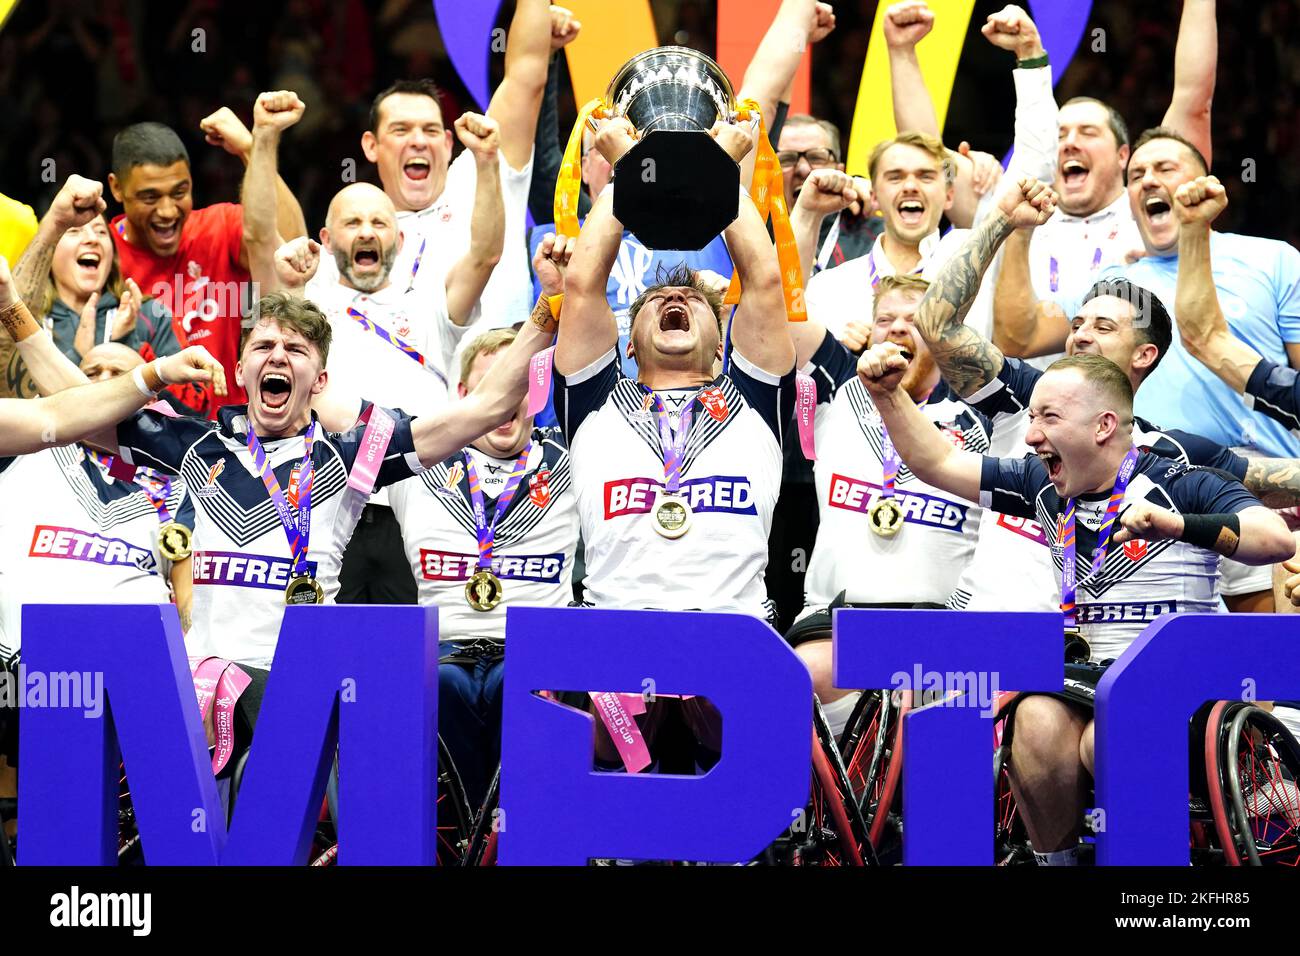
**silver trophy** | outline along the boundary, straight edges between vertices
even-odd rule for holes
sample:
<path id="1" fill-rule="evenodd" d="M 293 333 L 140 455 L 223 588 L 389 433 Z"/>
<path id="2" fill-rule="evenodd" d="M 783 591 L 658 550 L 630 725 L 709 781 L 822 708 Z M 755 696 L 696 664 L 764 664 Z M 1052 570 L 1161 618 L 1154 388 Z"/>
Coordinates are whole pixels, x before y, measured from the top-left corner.
<path id="1" fill-rule="evenodd" d="M 668 45 L 638 55 L 622 67 L 608 86 L 606 98 L 614 114 L 629 119 L 641 138 L 615 165 L 614 211 L 619 220 L 649 249 L 702 250 L 738 216 L 739 166 L 708 133 L 716 121 L 735 118 L 734 94 L 727 76 L 710 57 L 689 48 Z"/>

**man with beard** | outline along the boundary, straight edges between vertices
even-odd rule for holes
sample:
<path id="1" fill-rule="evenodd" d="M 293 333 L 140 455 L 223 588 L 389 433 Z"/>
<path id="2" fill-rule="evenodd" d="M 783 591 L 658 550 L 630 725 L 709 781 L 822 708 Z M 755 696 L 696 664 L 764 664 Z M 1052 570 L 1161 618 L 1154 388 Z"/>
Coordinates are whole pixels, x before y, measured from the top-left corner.
<path id="1" fill-rule="evenodd" d="M 1059 196 L 1058 214 L 1042 226 L 1015 234 L 1008 240 L 997 276 L 993 305 L 993 341 L 1006 355 L 1020 358 L 1055 357 L 1063 350 L 1070 319 L 1084 292 L 1110 268 L 1140 254 L 1143 246 L 1125 191 L 1125 167 L 1130 155 L 1128 129 L 1115 107 L 1084 95 L 1067 100 L 1056 114 L 1059 128 L 1055 189 Z M 1174 90 L 1162 124 L 1187 136 L 1207 158 L 1211 155 L 1210 114 L 1217 62 L 1217 31 L 1214 0 L 1185 0 L 1179 26 L 1174 69 Z M 1152 289 L 1168 302 L 1173 300 L 1160 290 Z M 1035 364 L 1044 368 L 1050 358 Z"/>
<path id="2" fill-rule="evenodd" d="M 1094 663 L 1118 657 L 1154 619 L 1165 613 L 1213 611 L 1217 604 L 1216 569 L 1222 554 L 1263 567 L 1290 556 L 1295 546 L 1282 518 L 1263 506 L 1238 482 L 1211 470 L 1185 466 L 1141 450 L 1134 444 L 1131 382 L 1123 370 L 1101 355 L 1077 354 L 1060 360 L 1042 375 L 1033 389 L 1026 442 L 1034 452 L 1021 458 L 995 458 L 953 449 L 898 385 L 908 365 L 897 345 L 882 342 L 863 355 L 858 370 L 902 459 L 923 481 L 1001 512 L 1036 520 L 1047 532 L 1060 582 L 1064 625 L 1088 643 Z M 1093 756 L 1093 724 L 1088 711 L 1053 697 L 1035 694 L 1022 701 L 1016 714 L 1011 765 L 1013 790 L 1040 864 L 1073 865 Z"/>
<path id="3" fill-rule="evenodd" d="M 356 419 L 362 394 L 413 415 L 430 413 L 448 401 L 447 368 L 467 322 L 501 254 L 504 218 L 498 164 L 499 135 L 495 119 L 465 112 L 456 121 L 457 133 L 477 166 L 475 204 L 468 250 L 445 270 L 436 263 L 418 263 L 410 274 L 394 276 L 392 271 L 403 242 L 392 201 L 378 187 L 362 183 L 346 186 L 331 202 L 320 242 L 337 267 L 331 277 L 317 271 L 320 246 L 303 237 L 282 248 L 267 201 L 274 190 L 277 146 L 282 131 L 298 121 L 304 106 L 292 92 L 262 93 L 255 106 L 254 145 L 245 188 L 246 222 L 254 278 L 263 289 L 287 288 L 312 300 L 328 317 L 335 337 L 328 390 L 314 402 L 317 410 L 335 430 L 347 430 Z M 339 603 L 415 603 L 416 587 L 403 553 L 400 532 L 384 491 L 379 491 L 367 505 L 346 554 L 340 581 Z M 442 282 L 415 282 L 419 269 L 446 276 Z"/>

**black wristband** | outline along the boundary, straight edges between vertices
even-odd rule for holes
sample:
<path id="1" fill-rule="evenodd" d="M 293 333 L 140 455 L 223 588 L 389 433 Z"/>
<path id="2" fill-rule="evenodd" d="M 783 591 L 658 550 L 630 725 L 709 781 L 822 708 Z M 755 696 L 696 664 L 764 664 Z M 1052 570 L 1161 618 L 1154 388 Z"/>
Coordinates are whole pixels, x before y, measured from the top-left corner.
<path id="1" fill-rule="evenodd" d="M 1184 523 L 1184 530 L 1179 540 L 1204 549 L 1227 555 L 1235 553 L 1240 537 L 1240 520 L 1237 514 L 1220 513 L 1204 515 L 1193 514 L 1183 515 Z"/>

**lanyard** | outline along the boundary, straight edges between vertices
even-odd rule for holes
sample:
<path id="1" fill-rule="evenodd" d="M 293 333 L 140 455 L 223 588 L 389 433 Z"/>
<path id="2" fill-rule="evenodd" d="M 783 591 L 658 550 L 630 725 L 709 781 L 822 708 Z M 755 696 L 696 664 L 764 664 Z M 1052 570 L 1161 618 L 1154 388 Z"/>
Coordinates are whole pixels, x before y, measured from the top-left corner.
<path id="1" fill-rule="evenodd" d="M 445 377 L 435 368 L 427 362 L 425 355 L 409 344 L 392 334 L 358 310 L 349 306 L 346 314 L 355 321 L 364 330 L 371 332 L 409 358 L 418 363 L 434 374 L 445 383 Z"/>
<path id="2" fill-rule="evenodd" d="M 679 490 L 684 451 L 693 419 L 694 399 L 684 406 L 680 415 L 678 429 L 673 430 L 666 407 L 658 394 L 642 385 L 650 395 L 656 412 L 664 459 L 664 475 L 667 491 L 672 494 Z"/>
<path id="3" fill-rule="evenodd" d="M 495 511 L 490 524 L 487 519 L 484 498 L 472 454 L 468 451 L 463 453 L 473 509 L 479 553 L 477 568 L 481 570 L 491 570 L 496 525 L 509 507 L 526 470 L 529 456 L 534 444 L 530 442 L 516 461 L 504 488 L 497 500 Z"/>
<path id="4" fill-rule="evenodd" d="M 1063 561 L 1061 606 L 1066 629 L 1077 628 L 1077 615 L 1076 600 L 1078 583 L 1077 578 L 1076 500 L 1072 497 L 1067 501 L 1063 525 Z M 1138 449 L 1132 446 L 1126 455 L 1119 469 L 1107 507 L 1087 577 L 1091 577 L 1099 572 L 1106 559 L 1118 510 L 1134 471 L 1139 455 Z"/>
<path id="5" fill-rule="evenodd" d="M 274 505 L 289 544 L 292 558 L 291 576 L 310 576 L 306 558 L 308 554 L 310 531 L 311 493 L 314 476 L 312 453 L 317 423 L 313 421 L 304 438 L 305 452 L 300 471 L 297 516 L 292 510 L 269 463 L 266 453 L 251 426 L 247 434 L 246 445 L 264 485 Z"/>

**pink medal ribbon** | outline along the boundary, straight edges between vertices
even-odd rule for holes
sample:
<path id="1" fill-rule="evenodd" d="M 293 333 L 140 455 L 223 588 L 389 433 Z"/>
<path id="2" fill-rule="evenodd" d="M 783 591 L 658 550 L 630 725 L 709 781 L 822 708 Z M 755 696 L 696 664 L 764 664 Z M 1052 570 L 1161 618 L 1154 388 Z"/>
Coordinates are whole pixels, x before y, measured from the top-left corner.
<path id="1" fill-rule="evenodd" d="M 815 412 L 817 401 L 815 384 L 811 377 L 799 371 L 796 375 L 795 385 L 796 389 L 796 421 L 801 448 L 806 459 L 810 461 L 816 461 L 814 426 Z"/>
<path id="2" fill-rule="evenodd" d="M 355 460 L 347 481 L 349 487 L 363 494 L 371 494 L 375 489 L 379 472 L 395 429 L 395 420 L 382 409 L 372 404 L 361 417 L 357 424 L 365 424 L 360 450 Z"/>
<path id="3" fill-rule="evenodd" d="M 527 416 L 534 416 L 544 408 L 550 393 L 555 346 L 553 345 L 533 355 L 529 363 L 528 394 Z"/>
<path id="4" fill-rule="evenodd" d="M 234 714 L 237 701 L 251 682 L 251 677 L 236 664 L 216 657 L 189 657 L 189 664 L 202 722 L 206 725 L 209 713 L 213 714 L 212 724 L 215 743 L 213 747 L 212 766 L 214 774 L 219 773 L 228 764 L 234 748 Z"/>
<path id="5" fill-rule="evenodd" d="M 601 720 L 608 732 L 628 773 L 638 773 L 651 763 L 648 747 L 635 720 L 635 714 L 645 712 L 645 700 L 639 695 L 608 692 L 591 692 L 589 695 Z"/>

